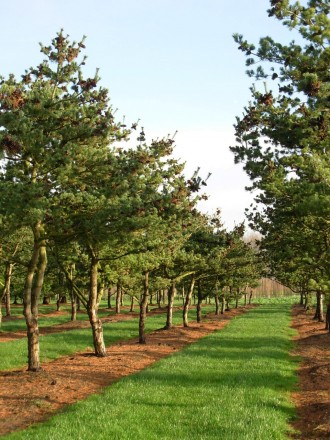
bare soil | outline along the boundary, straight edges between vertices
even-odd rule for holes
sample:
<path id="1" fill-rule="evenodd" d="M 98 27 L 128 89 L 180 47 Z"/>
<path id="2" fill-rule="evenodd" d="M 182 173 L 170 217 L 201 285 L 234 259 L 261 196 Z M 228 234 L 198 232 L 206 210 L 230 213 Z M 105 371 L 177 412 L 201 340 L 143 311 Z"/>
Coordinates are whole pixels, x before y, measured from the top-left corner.
<path id="1" fill-rule="evenodd" d="M 325 324 L 313 320 L 313 313 L 307 312 L 300 306 L 293 307 L 293 322 L 292 327 L 298 331 L 298 335 L 295 337 L 296 349 L 294 354 L 299 355 L 302 359 L 298 372 L 299 381 L 298 384 L 298 390 L 292 396 L 297 409 L 298 419 L 291 425 L 301 433 L 292 437 L 296 439 L 309 440 L 313 440 L 330 439 L 330 333 L 325 328 Z"/>
<path id="2" fill-rule="evenodd" d="M 89 350 L 42 364 L 43 368 L 40 372 L 32 373 L 23 369 L 0 372 L 0 435 L 25 428 L 34 423 L 41 422 L 57 412 L 65 405 L 69 405 L 94 393 L 101 392 L 103 388 L 110 385 L 123 377 L 143 369 L 162 358 L 175 352 L 216 330 L 223 328 L 233 317 L 245 312 L 249 307 L 234 309 L 224 315 L 210 317 L 200 324 L 194 323 L 188 328 L 178 326 L 171 329 L 154 331 L 147 336 L 147 344 L 141 346 L 136 339 L 120 342 L 107 347 L 108 357 L 98 358 Z M 301 356 L 302 360 L 299 370 L 299 387 L 292 397 L 298 412 L 298 419 L 293 423 L 293 427 L 302 433 L 293 435 L 293 439 L 310 440 L 330 439 L 330 334 L 324 330 L 324 324 L 312 320 L 312 316 L 298 306 L 293 309 L 293 328 L 297 329 L 295 354 Z M 57 326 L 57 332 L 85 326 L 86 322 L 78 322 Z M 4 341 L 25 335 L 12 333 L 1 336 Z M 131 317 L 125 314 L 118 317 L 111 316 L 110 320 L 127 319 Z M 55 328 L 43 328 L 42 333 L 53 332 Z"/>

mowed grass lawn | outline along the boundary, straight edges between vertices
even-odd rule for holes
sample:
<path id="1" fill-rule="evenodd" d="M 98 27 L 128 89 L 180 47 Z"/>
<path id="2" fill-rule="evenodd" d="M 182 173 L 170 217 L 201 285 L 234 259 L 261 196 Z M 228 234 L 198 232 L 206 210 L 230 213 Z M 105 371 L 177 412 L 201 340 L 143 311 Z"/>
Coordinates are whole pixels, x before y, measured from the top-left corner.
<path id="1" fill-rule="evenodd" d="M 69 355 L 93 347 L 92 333 L 91 328 L 85 328 L 83 329 L 76 329 L 68 331 L 49 334 L 40 336 L 40 340 L 41 362 L 57 359 L 62 356 Z M 0 371 L 16 368 L 23 368 L 27 363 L 27 341 L 25 337 L 21 339 L 0 343 Z M 105 345 L 109 345 L 120 340 L 130 339 L 138 336 L 138 314 L 135 318 L 116 322 L 108 322 L 103 325 Z M 146 322 L 146 331 L 149 332 L 164 327 L 166 320 L 166 312 L 162 314 L 148 315 Z M 182 323 L 182 310 L 173 312 L 173 323 L 176 325 Z M 196 319 L 196 313 L 194 309 L 189 310 L 189 319 L 192 321 Z M 214 309 L 214 308 L 207 306 L 202 309 L 204 314 Z M 47 318 L 47 325 L 54 325 L 54 318 Z M 100 316 L 104 315 L 106 311 L 101 311 Z M 67 316 L 64 322 L 69 322 Z M 22 322 L 26 328 L 24 319 Z M 55 317 L 55 324 L 58 323 Z"/>
<path id="2" fill-rule="evenodd" d="M 168 358 L 161 360 L 150 368 L 128 377 L 105 389 L 101 395 L 95 395 L 68 408 L 45 423 L 2 437 L 6 439 L 61 440 L 114 439 L 123 440 L 127 439 L 138 440 L 176 439 L 259 440 L 288 439 L 289 422 L 294 415 L 294 409 L 289 399 L 289 394 L 296 384 L 297 359 L 290 356 L 292 331 L 290 327 L 290 306 L 286 304 L 261 306 L 233 319 L 223 330 L 214 333 Z"/>

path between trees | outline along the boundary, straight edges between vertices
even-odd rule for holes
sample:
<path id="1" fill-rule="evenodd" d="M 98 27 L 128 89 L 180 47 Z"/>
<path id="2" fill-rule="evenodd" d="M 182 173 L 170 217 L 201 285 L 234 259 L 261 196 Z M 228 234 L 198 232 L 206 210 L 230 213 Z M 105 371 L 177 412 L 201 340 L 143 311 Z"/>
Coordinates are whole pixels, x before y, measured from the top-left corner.
<path id="1" fill-rule="evenodd" d="M 301 356 L 302 362 L 298 371 L 299 380 L 298 387 L 298 391 L 293 394 L 293 400 L 297 408 L 298 418 L 292 425 L 302 433 L 292 438 L 303 440 L 313 440 L 330 439 L 330 333 L 325 329 L 325 324 L 312 320 L 312 314 L 307 314 L 302 307 L 296 306 L 293 309 L 293 322 L 292 327 L 299 331 L 295 339 L 297 345 L 294 354 Z"/>
<path id="2" fill-rule="evenodd" d="M 96 358 L 91 351 L 86 351 L 43 364 L 43 370 L 37 373 L 33 373 L 23 370 L 0 371 L 0 416 L 1 420 L 0 435 L 25 428 L 31 424 L 45 420 L 64 406 L 85 398 L 90 394 L 99 392 L 105 387 L 125 376 L 136 372 L 167 356 L 213 331 L 223 328 L 233 317 L 243 313 L 249 308 L 233 309 L 229 314 L 217 317 L 213 315 L 210 319 L 199 324 L 193 323 L 190 328 L 176 327 L 166 331 L 160 330 L 149 333 L 146 346 L 138 344 L 136 338 L 128 341 L 122 341 L 108 347 L 108 356 L 104 358 Z M 294 393 L 293 398 L 297 407 L 299 419 L 292 425 L 303 433 L 293 438 L 308 440 L 318 440 L 330 437 L 330 350 L 329 345 L 330 335 L 323 330 L 324 324 L 315 322 L 300 307 L 294 307 L 292 326 L 300 332 L 296 338 L 297 346 L 295 353 L 303 357 L 303 362 L 299 370 L 299 391 Z"/>

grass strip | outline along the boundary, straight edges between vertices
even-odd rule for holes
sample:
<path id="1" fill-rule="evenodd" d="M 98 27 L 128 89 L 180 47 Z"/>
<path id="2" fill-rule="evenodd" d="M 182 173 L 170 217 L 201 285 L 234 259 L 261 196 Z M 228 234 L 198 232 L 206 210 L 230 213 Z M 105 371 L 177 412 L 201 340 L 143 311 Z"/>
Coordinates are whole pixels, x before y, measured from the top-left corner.
<path id="1" fill-rule="evenodd" d="M 234 319 L 223 330 L 214 333 L 196 343 L 140 372 L 125 378 L 100 393 L 69 407 L 62 413 L 43 423 L 3 437 L 9 440 L 64 440 L 68 439 L 121 440 L 169 440 L 175 438 L 182 440 L 267 440 L 287 440 L 288 421 L 294 416 L 294 409 L 289 400 L 289 393 L 296 383 L 297 360 L 288 354 L 292 347 L 289 304 L 264 305 Z"/>
<path id="2" fill-rule="evenodd" d="M 40 342 L 41 362 L 56 359 L 62 356 L 70 355 L 78 351 L 81 351 L 93 346 L 91 327 L 84 329 L 78 329 L 62 332 L 44 335 L 40 336 Z M 0 371 L 16 368 L 23 368 L 27 363 L 27 343 L 26 338 L 0 343 Z M 105 345 L 109 345 L 117 341 L 137 337 L 138 335 L 138 317 L 133 319 L 123 321 L 103 323 Z M 164 314 L 148 315 L 146 323 L 146 331 L 149 332 L 160 328 L 165 325 L 166 318 L 165 311 Z M 173 315 L 173 323 L 176 325 L 182 323 L 182 311 L 176 311 Z M 196 314 L 195 310 L 190 310 L 189 315 L 190 321 L 194 320 Z M 204 313 L 211 311 L 211 307 L 207 307 L 203 309 Z"/>

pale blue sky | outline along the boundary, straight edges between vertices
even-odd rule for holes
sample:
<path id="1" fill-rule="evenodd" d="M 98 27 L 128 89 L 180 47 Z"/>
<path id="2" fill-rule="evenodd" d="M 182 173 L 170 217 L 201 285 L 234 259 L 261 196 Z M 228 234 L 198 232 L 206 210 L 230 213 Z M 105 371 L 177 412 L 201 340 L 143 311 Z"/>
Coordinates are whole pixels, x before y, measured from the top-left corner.
<path id="1" fill-rule="evenodd" d="M 229 229 L 244 219 L 244 208 L 250 204 L 251 196 L 243 190 L 248 181 L 241 168 L 233 163 L 233 157 L 227 148 L 234 143 L 234 129 L 235 115 L 240 115 L 249 98 L 249 86 L 253 83 L 245 74 L 244 56 L 237 48 L 232 38 L 234 32 L 242 33 L 249 41 L 257 43 L 260 37 L 271 34 L 275 40 L 288 41 L 294 37 L 275 18 L 269 18 L 266 11 L 269 6 L 269 0 L 84 0 L 1 0 L 0 52 L 1 56 L 0 74 L 5 75 L 12 72 L 19 76 L 30 66 L 34 66 L 42 60 L 38 42 L 48 44 L 61 28 L 76 41 L 86 34 L 87 73 L 92 75 L 98 66 L 103 85 L 109 89 L 114 108 L 118 108 L 116 115 L 120 120 L 124 114 L 128 123 L 140 119 L 148 137 L 163 137 L 178 131 L 176 138 L 176 156 L 187 162 L 187 174 L 192 173 L 200 165 L 202 176 L 212 172 L 206 192 L 210 194 L 210 199 L 201 206 L 202 210 L 211 212 L 220 206 L 225 224 Z"/>

